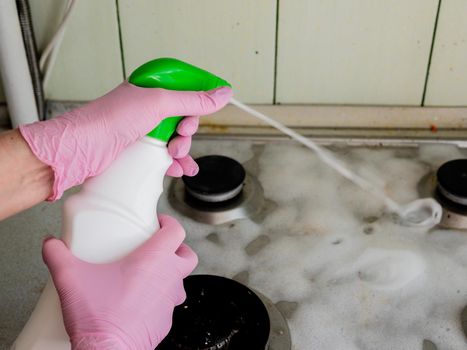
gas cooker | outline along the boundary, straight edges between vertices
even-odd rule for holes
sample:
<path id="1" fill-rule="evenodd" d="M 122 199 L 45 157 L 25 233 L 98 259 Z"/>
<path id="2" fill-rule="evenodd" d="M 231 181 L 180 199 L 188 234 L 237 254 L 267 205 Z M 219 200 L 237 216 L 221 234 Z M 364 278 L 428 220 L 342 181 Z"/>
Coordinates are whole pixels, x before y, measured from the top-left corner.
<path id="1" fill-rule="evenodd" d="M 162 196 L 158 212 L 176 216 L 187 230 L 187 242 L 198 254 L 200 263 L 194 274 L 211 274 L 235 279 L 271 300 L 287 321 L 292 341 L 292 349 L 421 349 L 425 339 L 434 343 L 441 349 L 461 349 L 466 347 L 466 336 L 462 331 L 460 314 L 467 301 L 467 233 L 461 230 L 441 228 L 427 229 L 400 227 L 393 217 L 384 213 L 382 203 L 354 186 L 321 163 L 311 152 L 291 142 L 282 141 L 212 140 L 208 138 L 195 140 L 192 153 L 196 157 L 215 154 L 228 156 L 243 164 L 249 176 L 257 180 L 268 209 L 253 218 L 244 217 L 218 224 L 208 224 L 195 221 L 174 208 L 169 201 L 169 196 Z M 10 344 L 23 325 L 48 275 L 40 259 L 41 238 L 45 232 L 59 233 L 60 202 L 52 205 L 44 203 L 5 221 L 0 226 L 0 234 L 6 243 L 0 247 L 0 263 L 3 281 L 0 287 L 0 340 L 0 344 Z M 397 201 L 407 202 L 420 197 L 420 181 L 448 160 L 467 157 L 467 152 L 452 145 L 425 144 L 415 147 L 335 147 L 336 154 L 358 171 L 373 178 Z M 174 183 L 167 178 L 166 194 Z"/>
<path id="2" fill-rule="evenodd" d="M 195 272 L 220 275 L 239 280 L 270 298 L 286 317 L 290 328 L 293 349 L 421 349 L 425 340 L 433 341 L 440 349 L 460 349 L 466 346 L 466 337 L 461 329 L 460 313 L 467 301 L 467 232 L 439 227 L 431 230 L 401 227 L 392 216 L 385 214 L 381 203 L 336 174 L 307 150 L 291 142 L 204 141 L 194 148 L 194 156 L 214 154 L 227 155 L 242 163 L 249 174 L 260 183 L 267 206 L 263 214 L 214 225 L 203 224 L 190 218 L 169 200 L 161 202 L 161 210 L 178 217 L 187 229 L 189 243 L 200 255 L 200 264 Z M 395 148 L 336 148 L 337 155 L 354 169 L 374 179 L 395 199 L 403 203 L 421 197 L 419 182 L 448 160 L 467 157 L 467 152 L 452 145 L 426 144 L 419 147 Z M 181 181 L 173 180 L 169 186 Z"/>

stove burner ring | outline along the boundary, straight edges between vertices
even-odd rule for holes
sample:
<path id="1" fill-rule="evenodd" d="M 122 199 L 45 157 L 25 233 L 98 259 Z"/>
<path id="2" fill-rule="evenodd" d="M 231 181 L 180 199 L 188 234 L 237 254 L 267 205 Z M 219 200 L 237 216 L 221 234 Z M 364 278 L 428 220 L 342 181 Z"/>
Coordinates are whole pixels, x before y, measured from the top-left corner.
<path id="1" fill-rule="evenodd" d="M 186 191 L 193 197 L 203 202 L 214 203 L 218 203 L 227 201 L 236 197 L 241 192 L 243 188 L 243 184 L 241 184 L 241 185 L 234 189 L 233 190 L 218 194 L 205 194 L 194 191 L 191 189 L 187 187 L 185 187 Z"/>
<path id="2" fill-rule="evenodd" d="M 203 202 L 214 203 L 224 202 L 232 199 L 239 195 L 242 190 L 246 175 L 246 173 L 242 165 L 234 159 L 225 156 L 213 155 L 209 155 L 195 159 L 199 166 L 199 172 L 196 176 L 192 177 L 183 176 L 182 179 L 185 185 L 186 191 L 194 198 Z"/>
<path id="3" fill-rule="evenodd" d="M 419 181 L 418 190 L 419 194 L 423 197 L 433 197 L 441 204 L 443 211 L 440 226 L 451 229 L 467 230 L 467 205 L 463 204 L 467 197 L 467 160 L 463 159 L 459 159 L 442 164 L 436 173 L 432 172 L 428 173 Z"/>
<path id="4" fill-rule="evenodd" d="M 448 191 L 442 186 L 438 183 L 438 189 L 440 194 L 453 202 L 462 205 L 466 205 L 467 207 L 467 199 L 453 195 L 452 193 Z"/>
<path id="5" fill-rule="evenodd" d="M 437 173 L 438 189 L 441 195 L 453 202 L 460 205 L 467 206 L 467 159 L 457 159 L 445 163 L 438 169 Z"/>
<path id="6" fill-rule="evenodd" d="M 254 218 L 266 209 L 267 205 L 262 186 L 255 177 L 245 171 L 242 165 L 235 160 L 222 156 L 205 156 L 196 160 L 200 166 L 200 174 L 191 178 L 174 179 L 169 187 L 168 198 L 170 205 L 179 212 L 199 222 L 214 225 L 220 225 L 237 219 Z"/>

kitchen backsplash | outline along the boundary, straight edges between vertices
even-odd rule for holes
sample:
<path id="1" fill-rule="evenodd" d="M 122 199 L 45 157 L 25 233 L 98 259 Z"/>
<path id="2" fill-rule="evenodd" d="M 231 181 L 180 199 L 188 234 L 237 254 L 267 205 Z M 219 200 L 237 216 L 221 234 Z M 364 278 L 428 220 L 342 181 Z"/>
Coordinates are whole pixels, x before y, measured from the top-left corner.
<path id="1" fill-rule="evenodd" d="M 138 65 L 154 57 L 173 56 L 203 67 L 226 78 L 234 85 L 237 98 L 249 103 L 390 105 L 427 106 L 467 106 L 467 23 L 463 14 L 467 13 L 467 2 L 460 0 L 377 0 L 328 1 L 316 0 L 236 0 L 174 0 L 170 1 L 154 0 L 79 0 L 72 15 L 49 82 L 45 88 L 48 99 L 79 101 L 93 99 L 116 85 Z M 43 49 L 52 35 L 68 2 L 63 0 L 30 0 L 33 22 L 39 49 Z M 0 90 L 0 101 L 4 101 L 4 97 Z"/>

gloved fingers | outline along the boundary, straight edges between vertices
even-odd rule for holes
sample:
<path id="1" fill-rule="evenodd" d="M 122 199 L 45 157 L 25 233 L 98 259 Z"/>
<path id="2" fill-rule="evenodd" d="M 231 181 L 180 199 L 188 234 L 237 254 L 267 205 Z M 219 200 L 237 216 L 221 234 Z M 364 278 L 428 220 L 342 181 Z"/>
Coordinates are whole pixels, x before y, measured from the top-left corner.
<path id="1" fill-rule="evenodd" d="M 183 259 L 190 259 L 195 258 L 196 260 L 197 256 L 196 254 L 186 243 L 182 243 L 175 252 L 176 255 Z"/>
<path id="2" fill-rule="evenodd" d="M 171 140 L 168 145 L 168 152 L 170 156 L 176 159 L 182 158 L 188 155 L 191 145 L 191 136 L 177 136 Z"/>
<path id="3" fill-rule="evenodd" d="M 177 306 L 183 303 L 186 299 L 186 291 L 184 290 L 183 283 L 182 284 L 181 288 L 179 288 L 176 292 L 174 296 L 174 304 Z"/>
<path id="4" fill-rule="evenodd" d="M 166 215 L 160 215 L 159 217 L 160 229 L 148 240 L 141 246 L 142 249 L 152 251 L 166 251 L 175 252 L 179 247 L 182 243 L 186 236 L 185 231 L 178 221 L 174 218 L 170 216 Z"/>
<path id="5" fill-rule="evenodd" d="M 177 129 L 177 133 L 182 136 L 191 136 L 195 134 L 198 128 L 199 124 L 199 116 L 187 116 L 182 119 L 182 120 L 178 125 Z"/>
<path id="6" fill-rule="evenodd" d="M 73 263 L 75 259 L 68 248 L 63 241 L 52 237 L 44 240 L 42 250 L 42 256 L 45 263 L 46 264 L 55 280 L 55 278 L 59 271 L 63 269 L 63 267 Z"/>
<path id="7" fill-rule="evenodd" d="M 159 116 L 163 118 L 180 115 L 182 116 L 199 115 L 204 115 L 211 114 L 223 108 L 229 101 L 233 94 L 231 88 L 227 87 L 221 87 L 216 89 L 207 91 L 181 91 L 165 90 L 167 98 L 166 103 L 158 106 Z M 154 92 L 160 99 L 160 92 L 154 91 Z"/>
<path id="8" fill-rule="evenodd" d="M 199 171 L 199 167 L 197 163 L 193 159 L 191 156 L 188 155 L 184 157 L 179 159 L 173 159 L 173 162 L 167 171 L 166 175 L 174 177 L 180 177 L 184 175 L 189 176 L 195 176 Z"/>
<path id="9" fill-rule="evenodd" d="M 168 169 L 166 173 L 167 176 L 175 177 L 179 177 L 183 176 L 183 169 L 177 160 L 174 159 L 171 165 Z"/>
<path id="10" fill-rule="evenodd" d="M 181 258 L 179 269 L 183 275 L 183 278 L 187 277 L 190 273 L 194 270 L 198 263 L 198 258 L 196 254 L 189 246 L 184 243 L 182 243 L 175 253 L 177 255 Z"/>
<path id="11" fill-rule="evenodd" d="M 198 165 L 191 156 L 188 155 L 182 158 L 174 160 L 177 161 L 183 170 L 183 174 L 187 176 L 195 176 L 199 171 L 199 167 Z"/>

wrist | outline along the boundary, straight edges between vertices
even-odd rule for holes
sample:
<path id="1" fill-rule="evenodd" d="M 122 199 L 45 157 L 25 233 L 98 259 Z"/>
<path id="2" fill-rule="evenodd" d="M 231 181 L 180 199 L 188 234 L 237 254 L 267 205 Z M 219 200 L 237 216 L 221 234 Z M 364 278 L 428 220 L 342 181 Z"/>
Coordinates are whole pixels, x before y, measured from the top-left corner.
<path id="1" fill-rule="evenodd" d="M 22 210 L 26 209 L 46 199 L 52 193 L 53 177 L 53 171 L 48 165 L 43 163 L 35 156 L 18 130 L 12 130 L 7 132 L 2 133 L 0 137 L 0 161 L 0 220 Z"/>
<path id="2" fill-rule="evenodd" d="M 51 169 L 53 176 L 52 188 L 46 200 L 53 201 L 60 199 L 64 191 L 72 187 L 80 184 L 89 176 L 86 161 L 86 155 L 80 150 L 80 141 L 83 137 L 79 134 L 74 126 L 80 124 L 76 119 L 74 125 L 71 121 L 76 118 L 71 117 L 68 112 L 58 117 L 49 120 L 26 125 L 20 125 L 19 132 L 32 153 L 40 162 L 46 165 Z"/>

